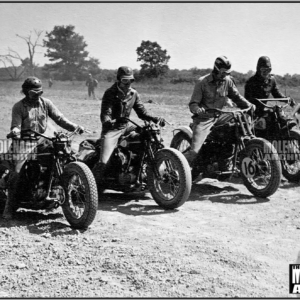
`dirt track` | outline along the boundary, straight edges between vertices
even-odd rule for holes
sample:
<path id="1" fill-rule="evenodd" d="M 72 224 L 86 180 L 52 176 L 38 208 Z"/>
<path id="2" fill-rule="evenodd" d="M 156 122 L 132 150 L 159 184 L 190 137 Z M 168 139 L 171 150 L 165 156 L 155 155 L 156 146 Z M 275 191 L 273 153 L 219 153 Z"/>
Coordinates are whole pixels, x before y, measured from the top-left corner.
<path id="1" fill-rule="evenodd" d="M 90 228 L 84 232 L 71 229 L 63 216 L 60 208 L 50 212 L 18 211 L 16 222 L 12 227 L 0 219 L 0 297 L 178 297 L 288 297 L 289 280 L 288 269 L 290 264 L 295 262 L 299 246 L 299 184 L 282 183 L 280 189 L 268 199 L 254 198 L 239 181 L 234 183 L 206 180 L 194 185 L 189 200 L 177 210 L 165 211 L 157 206 L 149 194 L 133 194 L 129 195 L 108 191 L 100 201 L 96 219 Z M 189 119 L 185 111 L 170 107 L 148 106 L 151 111 L 174 118 L 174 126 L 186 125 Z M 168 130 L 165 144 L 169 145 L 172 133 Z M 91 116 L 98 120 L 98 110 Z M 80 111 L 76 114 L 80 120 Z"/>

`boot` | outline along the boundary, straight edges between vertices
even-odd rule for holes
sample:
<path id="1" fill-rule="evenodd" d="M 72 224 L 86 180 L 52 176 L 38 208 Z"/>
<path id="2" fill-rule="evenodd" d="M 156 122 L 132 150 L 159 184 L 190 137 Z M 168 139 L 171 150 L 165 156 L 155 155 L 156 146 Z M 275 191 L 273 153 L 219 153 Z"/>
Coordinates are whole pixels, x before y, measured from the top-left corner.
<path id="1" fill-rule="evenodd" d="M 99 162 L 97 163 L 96 163 L 92 170 L 92 172 L 94 176 L 97 186 L 98 191 L 98 195 L 101 195 L 105 189 L 104 184 L 104 173 L 106 168 L 106 164 L 104 163 Z"/>
<path id="2" fill-rule="evenodd" d="M 13 215 L 17 209 L 16 196 L 17 188 L 18 174 L 14 172 L 12 172 L 9 177 L 8 184 L 8 195 L 3 213 L 3 218 L 9 220 L 13 218 Z"/>

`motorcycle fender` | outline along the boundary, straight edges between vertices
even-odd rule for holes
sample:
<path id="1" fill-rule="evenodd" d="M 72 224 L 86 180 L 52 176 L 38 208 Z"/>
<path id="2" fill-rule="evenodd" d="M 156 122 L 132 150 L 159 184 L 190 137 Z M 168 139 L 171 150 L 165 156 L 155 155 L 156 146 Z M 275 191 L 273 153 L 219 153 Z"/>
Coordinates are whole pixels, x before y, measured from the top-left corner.
<path id="1" fill-rule="evenodd" d="M 186 134 L 191 138 L 192 138 L 193 133 L 191 128 L 188 126 L 182 126 L 173 130 L 173 134 L 174 136 L 177 132 L 178 131 L 184 132 Z"/>

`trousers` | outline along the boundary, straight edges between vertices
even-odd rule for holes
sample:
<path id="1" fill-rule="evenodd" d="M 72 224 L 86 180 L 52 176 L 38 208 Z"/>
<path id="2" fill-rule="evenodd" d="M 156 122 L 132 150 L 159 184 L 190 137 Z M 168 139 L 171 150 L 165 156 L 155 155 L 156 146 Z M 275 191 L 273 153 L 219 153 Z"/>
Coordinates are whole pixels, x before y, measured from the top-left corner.
<path id="1" fill-rule="evenodd" d="M 229 122 L 232 117 L 231 115 L 227 114 L 223 114 L 219 116 L 221 117 L 215 118 L 214 117 L 208 118 L 198 117 L 194 118 L 192 128 L 193 131 L 192 142 L 190 150 L 184 153 L 184 155 L 186 158 L 190 166 L 192 167 L 194 159 L 195 159 L 211 130 L 214 125 L 217 126 L 221 126 Z"/>

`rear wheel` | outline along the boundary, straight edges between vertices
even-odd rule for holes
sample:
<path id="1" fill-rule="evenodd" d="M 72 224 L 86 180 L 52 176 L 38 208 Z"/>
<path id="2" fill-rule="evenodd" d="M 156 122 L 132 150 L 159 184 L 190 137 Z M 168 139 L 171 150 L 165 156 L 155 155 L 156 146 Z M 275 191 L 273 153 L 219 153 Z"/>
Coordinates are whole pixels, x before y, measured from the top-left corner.
<path id="1" fill-rule="evenodd" d="M 63 178 L 65 190 L 65 201 L 62 206 L 63 212 L 67 220 L 73 228 L 81 229 L 85 229 L 92 223 L 95 218 L 98 206 L 98 196 L 96 184 L 94 177 L 90 169 L 84 163 L 78 162 L 72 162 L 66 166 L 63 174 Z"/>
<path id="2" fill-rule="evenodd" d="M 158 205 L 166 209 L 172 209 L 177 208 L 184 204 L 191 192 L 191 172 L 186 158 L 177 150 L 170 148 L 166 148 L 157 152 L 155 156 L 155 166 L 148 166 L 147 173 L 149 191 Z M 159 177 L 157 176 L 154 168 L 158 169 Z"/>
<path id="3" fill-rule="evenodd" d="M 273 145 L 269 142 L 263 139 L 256 138 L 251 140 L 246 144 L 246 148 L 240 153 L 240 173 L 244 183 L 248 190 L 254 195 L 260 197 L 266 197 L 270 196 L 275 193 L 278 188 L 280 184 L 281 174 L 281 166 L 278 155 Z"/>
<path id="4" fill-rule="evenodd" d="M 300 131 L 295 129 L 294 129 L 290 131 L 290 135 L 291 136 L 286 139 L 288 141 L 287 146 L 287 153 L 283 159 L 281 159 L 282 168 L 282 172 L 284 176 L 288 181 L 293 182 L 298 182 L 300 179 Z"/>

